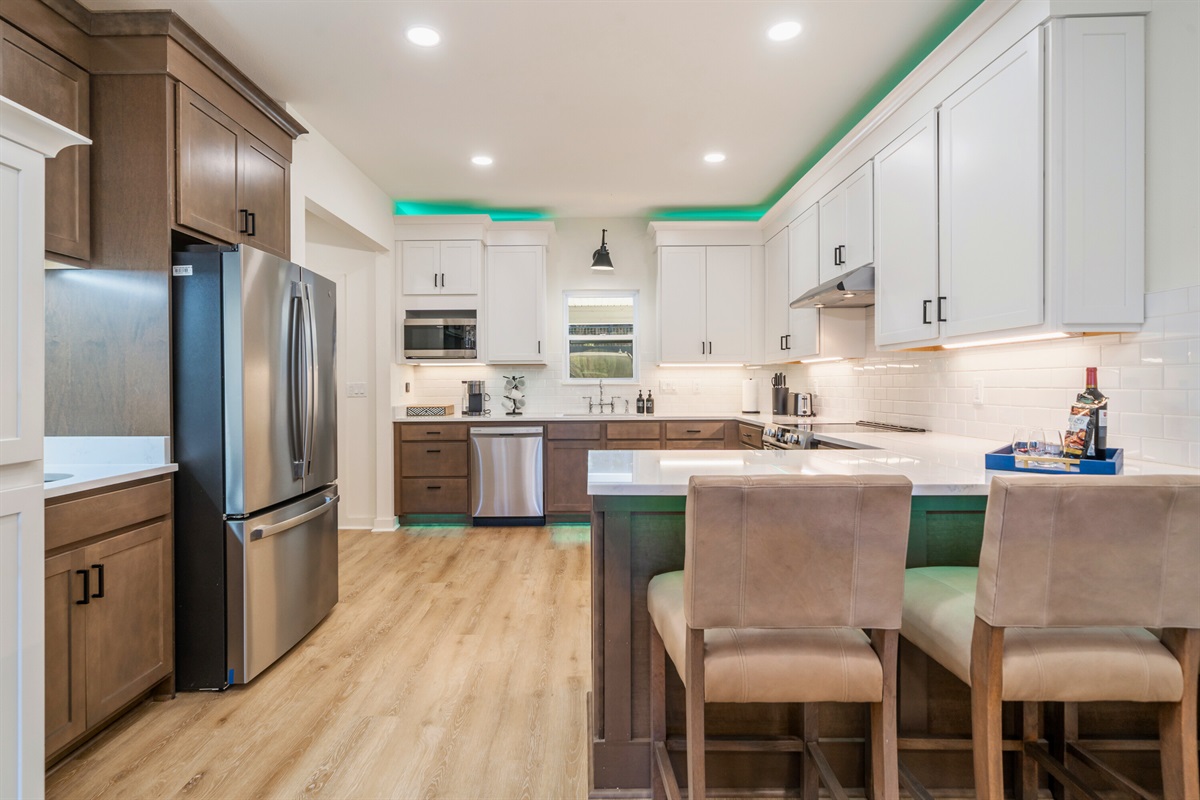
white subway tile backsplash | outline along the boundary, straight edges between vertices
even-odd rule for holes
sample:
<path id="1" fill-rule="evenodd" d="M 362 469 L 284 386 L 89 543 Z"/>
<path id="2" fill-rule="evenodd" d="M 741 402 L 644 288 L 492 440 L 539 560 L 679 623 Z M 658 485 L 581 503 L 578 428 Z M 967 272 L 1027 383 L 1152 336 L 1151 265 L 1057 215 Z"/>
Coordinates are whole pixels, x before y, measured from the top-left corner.
<path id="1" fill-rule="evenodd" d="M 1163 387 L 1163 369 L 1158 366 L 1143 366 L 1141 367 L 1125 367 L 1120 369 L 1120 387 L 1124 389 L 1158 389 Z"/>
<path id="2" fill-rule="evenodd" d="M 1179 390 L 1144 391 L 1142 399 L 1142 412 L 1149 414 L 1176 415 L 1188 415 L 1188 392 Z"/>
<path id="3" fill-rule="evenodd" d="M 1200 363 L 1181 366 L 1168 366 L 1163 368 L 1163 385 L 1166 389 L 1189 390 L 1200 389 Z"/>
<path id="4" fill-rule="evenodd" d="M 1182 314 L 1176 314 L 1164 317 L 1164 339 L 1174 339 L 1178 338 L 1191 339 L 1200 338 L 1200 312 L 1190 312 Z"/>
<path id="5" fill-rule="evenodd" d="M 1157 342 L 1141 343 L 1141 360 L 1143 364 L 1188 364 L 1190 355 L 1195 349 L 1194 344 L 1197 340 L 1174 339 Z"/>
<path id="6" fill-rule="evenodd" d="M 1174 314 L 1186 313 L 1189 309 L 1189 295 L 1187 289 L 1183 290 L 1169 290 L 1147 293 L 1145 297 L 1145 314 L 1147 318 L 1154 317 L 1163 317 Z"/>
<path id="7" fill-rule="evenodd" d="M 1189 442 L 1200 442 L 1200 417 L 1194 416 L 1163 416 L 1163 423 L 1164 437 L 1175 438 Z"/>
<path id="8" fill-rule="evenodd" d="M 1150 461 L 1173 464 L 1186 464 L 1189 456 L 1189 449 L 1190 443 L 1172 439 L 1166 439 L 1144 438 L 1141 444 L 1141 458 Z"/>

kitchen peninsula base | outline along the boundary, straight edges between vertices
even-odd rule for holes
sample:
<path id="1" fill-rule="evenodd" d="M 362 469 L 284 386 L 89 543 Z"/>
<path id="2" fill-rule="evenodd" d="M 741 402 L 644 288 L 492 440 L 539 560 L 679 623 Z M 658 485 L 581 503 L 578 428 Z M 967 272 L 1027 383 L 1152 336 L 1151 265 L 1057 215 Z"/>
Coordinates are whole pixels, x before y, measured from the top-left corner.
<path id="1" fill-rule="evenodd" d="M 647 584 L 653 575 L 683 568 L 685 496 L 594 495 L 592 517 L 592 630 L 593 688 L 589 701 L 591 798 L 648 796 L 650 768 L 649 721 L 649 617 L 646 605 Z M 970 690 L 943 668 L 901 640 L 899 726 L 902 739 L 970 737 Z M 939 496 L 913 496 L 907 566 L 942 565 L 977 565 L 987 497 L 980 495 Z M 792 754 L 761 752 L 710 752 L 707 757 L 709 786 L 745 793 L 778 794 L 781 787 L 800 787 L 800 760 Z M 819 715 L 824 750 L 844 786 L 863 786 L 863 736 L 866 730 L 865 710 L 858 705 L 821 704 Z M 803 735 L 802 708 L 798 705 L 752 704 L 710 704 L 705 708 L 708 735 Z M 1087 735 L 1109 738 L 1156 737 L 1155 709 L 1115 703 L 1080 707 L 1080 729 Z M 929 789 L 971 790 L 973 780 L 970 750 L 951 753 L 906 749 L 900 754 L 905 763 Z M 1107 761 L 1147 787 L 1158 786 L 1156 752 L 1104 753 Z M 673 666 L 667 669 L 667 735 L 678 736 L 684 732 L 684 688 Z M 1015 704 L 1006 710 L 1006 735 L 1016 735 L 1020 722 Z M 677 775 L 686 775 L 684 751 L 673 751 Z"/>

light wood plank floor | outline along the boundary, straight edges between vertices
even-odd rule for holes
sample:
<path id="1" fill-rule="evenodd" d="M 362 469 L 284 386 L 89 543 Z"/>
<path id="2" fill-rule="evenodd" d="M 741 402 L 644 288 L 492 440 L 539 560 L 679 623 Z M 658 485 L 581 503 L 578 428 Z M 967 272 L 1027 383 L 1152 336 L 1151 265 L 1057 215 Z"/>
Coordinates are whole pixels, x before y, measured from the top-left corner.
<path id="1" fill-rule="evenodd" d="M 588 531 L 586 525 L 539 528 L 414 527 L 387 534 L 342 532 L 340 544 L 340 602 L 331 615 L 287 656 L 250 685 L 218 693 L 187 693 L 167 702 L 143 704 L 47 778 L 47 798 L 521 798 L 585 798 L 587 793 L 586 692 L 590 684 L 590 597 Z"/>

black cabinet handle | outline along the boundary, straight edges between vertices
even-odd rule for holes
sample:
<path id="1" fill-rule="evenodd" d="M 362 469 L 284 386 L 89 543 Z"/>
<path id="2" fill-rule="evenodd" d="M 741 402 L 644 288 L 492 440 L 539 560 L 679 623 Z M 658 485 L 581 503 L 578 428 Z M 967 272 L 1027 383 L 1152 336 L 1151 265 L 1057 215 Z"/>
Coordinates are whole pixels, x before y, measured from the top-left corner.
<path id="1" fill-rule="evenodd" d="M 939 296 L 937 300 L 937 322 L 947 322 L 947 320 L 944 316 L 943 307 L 943 303 L 948 299 L 944 296 Z"/>
<path id="2" fill-rule="evenodd" d="M 701 350 L 702 354 L 705 354 L 705 343 L 702 339 L 701 346 Z"/>
<path id="3" fill-rule="evenodd" d="M 256 214 L 253 212 L 248 212 L 247 214 L 249 231 L 247 233 L 248 236 L 252 237 L 256 236 Z"/>
<path id="4" fill-rule="evenodd" d="M 97 579 L 98 587 L 97 592 L 90 596 L 94 598 L 102 598 L 105 596 L 104 583 L 104 564 L 93 564 L 91 568 L 97 571 Z"/>
<path id="5" fill-rule="evenodd" d="M 90 570 L 78 569 L 75 573 L 82 575 L 84 580 L 83 587 L 83 599 L 75 601 L 75 604 L 80 605 L 90 604 L 91 595 L 90 588 Z"/>
<path id="6" fill-rule="evenodd" d="M 537 343 L 537 353 L 540 354 L 541 352 L 541 344 L 540 339 Z"/>
<path id="7" fill-rule="evenodd" d="M 429 490 L 438 490 L 442 489 L 442 486 L 438 485 L 431 485 L 426 487 L 428 491 Z"/>
<path id="8" fill-rule="evenodd" d="M 922 324 L 932 324 L 932 321 L 928 318 L 928 314 L 929 308 L 932 302 L 931 300 L 924 300 L 922 303 Z"/>
<path id="9" fill-rule="evenodd" d="M 441 435 L 441 431 L 426 431 L 426 435 Z"/>
<path id="10" fill-rule="evenodd" d="M 781 351 L 786 349 L 784 342 L 785 336 L 781 335 L 780 338 L 780 349 Z"/>
<path id="11" fill-rule="evenodd" d="M 687 428 L 686 433 L 691 434 L 700 434 L 702 430 L 696 429 L 688 429 Z"/>
<path id="12" fill-rule="evenodd" d="M 434 287 L 437 288 L 438 286 L 438 274 L 436 271 L 433 275 L 434 279 Z"/>
<path id="13" fill-rule="evenodd" d="M 713 350 L 712 343 L 710 340 L 708 343 L 708 354 L 712 354 Z"/>
<path id="14" fill-rule="evenodd" d="M 441 272 L 441 288 L 445 288 L 446 283 L 445 278 L 445 274 Z"/>
<path id="15" fill-rule="evenodd" d="M 428 449 L 426 450 L 427 454 L 441 453 L 442 451 L 439 449 Z"/>
<path id="16" fill-rule="evenodd" d="M 249 226 L 248 217 L 249 213 L 247 209 L 239 209 L 238 213 L 240 217 L 240 226 L 238 232 L 243 234 L 247 233 Z"/>
<path id="17" fill-rule="evenodd" d="M 788 334 L 785 336 L 786 340 L 786 344 L 785 348 L 786 350 L 790 350 L 790 342 L 791 334 Z"/>

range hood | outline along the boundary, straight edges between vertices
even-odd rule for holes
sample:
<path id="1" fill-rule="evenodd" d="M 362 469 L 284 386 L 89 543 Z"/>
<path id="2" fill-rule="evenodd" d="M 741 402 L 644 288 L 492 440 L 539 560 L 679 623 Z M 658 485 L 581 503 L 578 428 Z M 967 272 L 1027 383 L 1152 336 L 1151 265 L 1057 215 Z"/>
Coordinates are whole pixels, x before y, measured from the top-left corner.
<path id="1" fill-rule="evenodd" d="M 874 305 L 875 271 L 874 266 L 863 266 L 845 273 L 810 290 L 791 302 L 790 308 L 860 308 Z"/>

